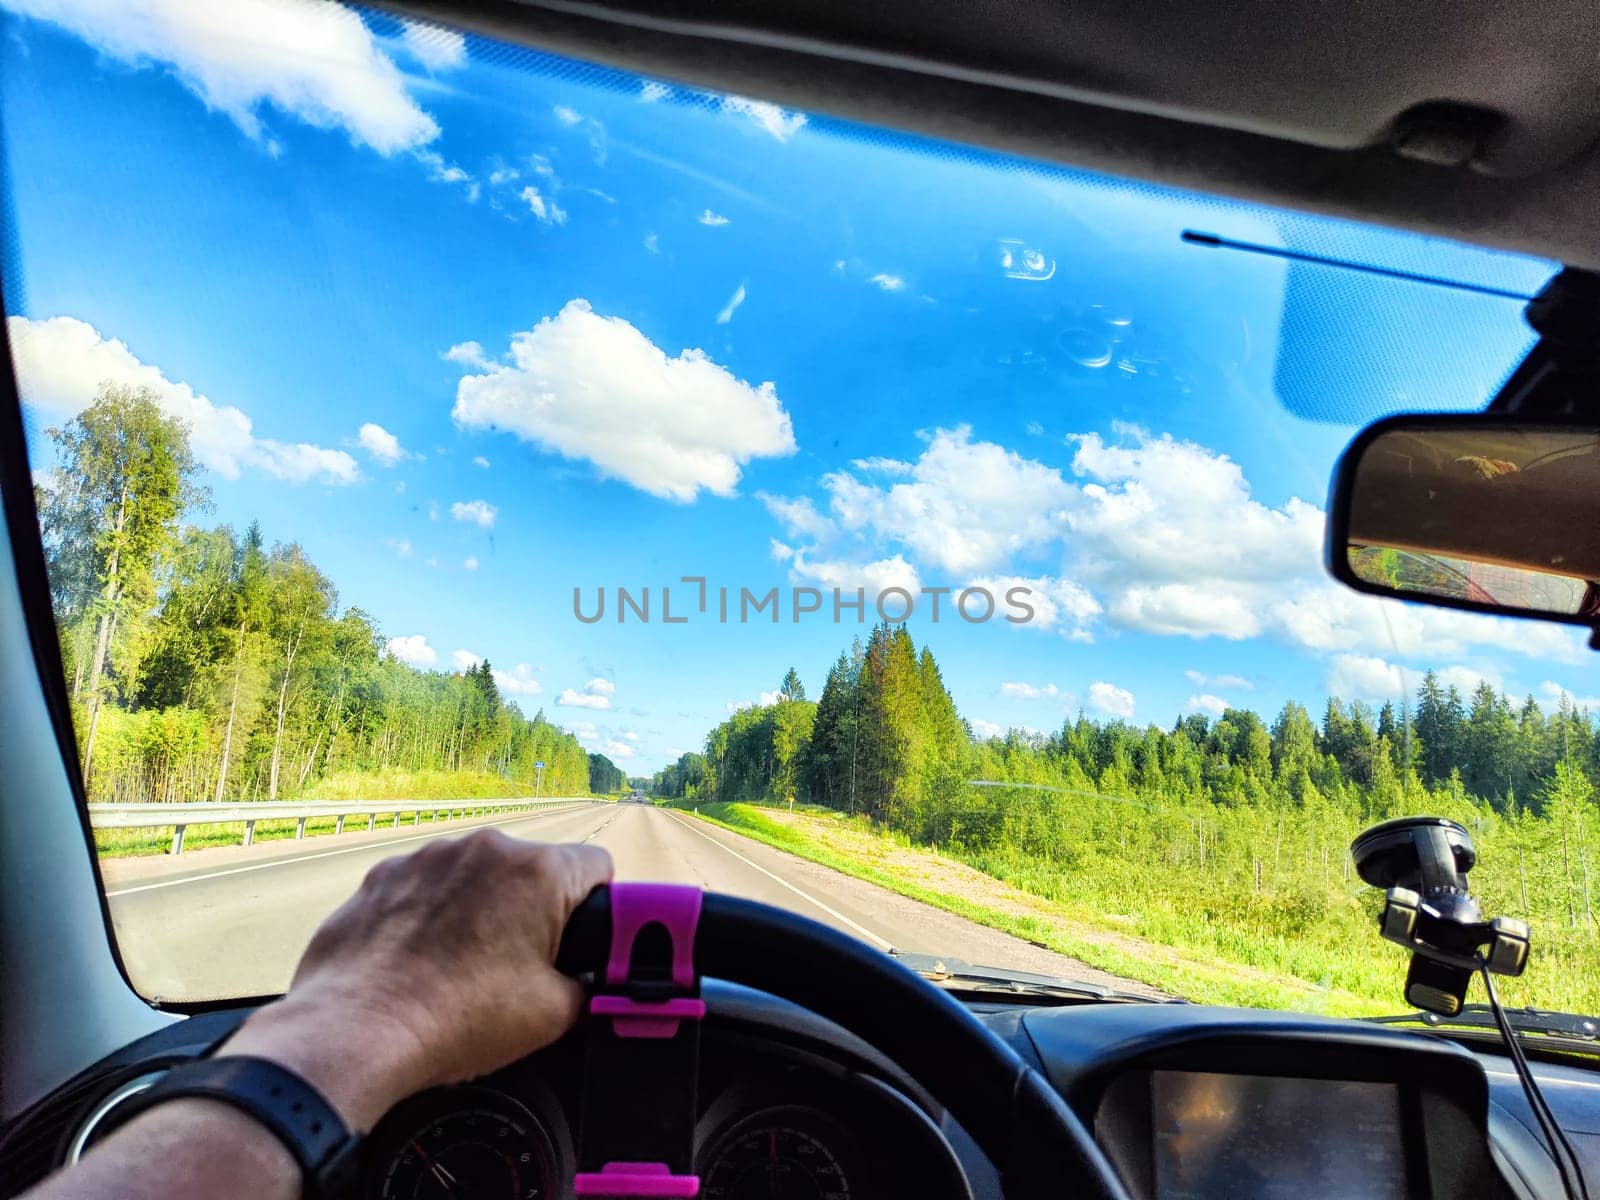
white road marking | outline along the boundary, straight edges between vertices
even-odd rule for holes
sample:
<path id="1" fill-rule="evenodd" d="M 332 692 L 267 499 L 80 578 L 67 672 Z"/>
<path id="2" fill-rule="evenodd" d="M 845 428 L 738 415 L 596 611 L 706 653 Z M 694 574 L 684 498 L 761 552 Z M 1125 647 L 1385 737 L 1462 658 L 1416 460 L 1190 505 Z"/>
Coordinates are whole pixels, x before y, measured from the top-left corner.
<path id="1" fill-rule="evenodd" d="M 797 886 L 782 878 L 696 826 L 689 820 L 667 810 L 663 810 L 683 826 L 732 855 L 752 868 L 803 898 L 809 903 L 857 932 L 886 951 L 893 949 L 892 943 L 839 912 Z"/>
<path id="2" fill-rule="evenodd" d="M 286 858 L 282 858 L 186 877 L 107 891 L 105 895 L 109 898 L 202 881 L 365 850 L 403 844 L 482 827 L 495 826 L 574 811 L 582 806 L 571 806 L 540 813 L 527 813 L 503 819 L 422 834 Z"/>

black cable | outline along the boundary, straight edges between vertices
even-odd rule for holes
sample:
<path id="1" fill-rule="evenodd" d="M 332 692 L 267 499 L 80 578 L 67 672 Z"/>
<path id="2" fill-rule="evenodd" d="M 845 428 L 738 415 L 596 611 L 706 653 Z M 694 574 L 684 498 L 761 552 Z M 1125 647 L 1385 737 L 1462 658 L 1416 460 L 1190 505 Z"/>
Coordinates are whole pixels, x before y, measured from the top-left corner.
<path id="1" fill-rule="evenodd" d="M 1526 293 L 1346 260 L 1339 259 L 1278 247 L 1236 240 L 1201 231 L 1182 230 L 1181 241 L 1198 246 L 1229 249 L 1333 268 L 1356 271 L 1377 276 L 1506 299 L 1528 301 L 1535 297 Z"/>
<path id="2" fill-rule="evenodd" d="M 1491 1010 L 1537 1122 L 1548 1142 L 1567 1196 L 1572 1200 L 1588 1200 L 1588 1192 L 1581 1164 L 1544 1098 L 1523 1052 L 1519 1036 L 1511 1026 L 1497 995 L 1487 963 L 1480 953 L 1477 963 L 1483 978 Z"/>

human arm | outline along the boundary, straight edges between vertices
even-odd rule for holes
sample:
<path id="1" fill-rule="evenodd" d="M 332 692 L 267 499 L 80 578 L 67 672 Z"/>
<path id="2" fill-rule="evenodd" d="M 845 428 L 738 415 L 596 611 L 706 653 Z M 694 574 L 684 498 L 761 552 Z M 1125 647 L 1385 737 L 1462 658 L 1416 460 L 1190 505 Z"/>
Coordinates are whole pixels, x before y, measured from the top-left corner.
<path id="1" fill-rule="evenodd" d="M 256 1011 L 215 1054 L 265 1057 L 301 1075 L 333 1105 L 350 1130 L 367 1131 L 395 1102 L 426 1087 L 473 1078 L 528 1054 L 560 1037 L 578 1017 L 582 990 L 552 966 L 567 917 L 591 890 L 611 877 L 610 857 L 592 845 L 536 845 L 483 829 L 463 838 L 433 842 L 411 855 L 378 863 L 349 901 L 328 918 L 312 938 L 285 997 Z M 218 1101 L 182 1098 L 151 1108 L 98 1144 L 77 1166 L 58 1172 L 26 1195 L 26 1200 L 210 1200 L 219 1195 L 290 1200 L 300 1194 L 299 1171 L 286 1149 L 254 1119 Z"/>

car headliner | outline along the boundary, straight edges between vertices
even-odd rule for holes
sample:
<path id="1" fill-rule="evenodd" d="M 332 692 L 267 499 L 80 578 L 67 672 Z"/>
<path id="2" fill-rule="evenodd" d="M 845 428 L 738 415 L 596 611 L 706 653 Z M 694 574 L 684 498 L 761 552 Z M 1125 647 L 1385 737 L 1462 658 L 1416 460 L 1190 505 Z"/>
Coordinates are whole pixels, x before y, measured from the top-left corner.
<path id="1" fill-rule="evenodd" d="M 1433 234 L 1600 269 L 1600 26 L 1592 0 L 1369 0 L 1357 7 L 1311 0 L 1244 0 L 1229 6 L 1182 0 L 1131 6 L 1120 0 L 972 0 L 938 3 L 893 0 L 867 5 L 821 4 L 810 0 L 532 0 L 380 0 L 380 7 L 545 50 L 866 122 L 1129 177 Z"/>

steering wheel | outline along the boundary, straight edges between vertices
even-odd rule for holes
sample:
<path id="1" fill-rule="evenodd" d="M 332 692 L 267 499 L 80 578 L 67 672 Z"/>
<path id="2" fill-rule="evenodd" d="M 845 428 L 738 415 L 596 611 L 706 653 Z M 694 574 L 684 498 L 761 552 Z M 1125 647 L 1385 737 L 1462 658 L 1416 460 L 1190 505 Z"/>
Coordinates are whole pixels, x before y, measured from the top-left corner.
<path id="1" fill-rule="evenodd" d="M 1129 1200 L 1126 1190 L 1080 1121 L 1040 1073 L 954 999 L 891 958 L 834 929 L 791 912 L 731 896 L 705 892 L 694 939 L 693 962 L 698 973 L 748 986 L 799 1004 L 864 1039 L 898 1063 L 947 1108 L 999 1170 L 1008 1200 L 1040 1200 L 1065 1196 Z M 557 959 L 557 967 L 571 976 L 600 971 L 606 964 L 613 936 L 609 890 L 601 887 L 570 918 Z"/>

